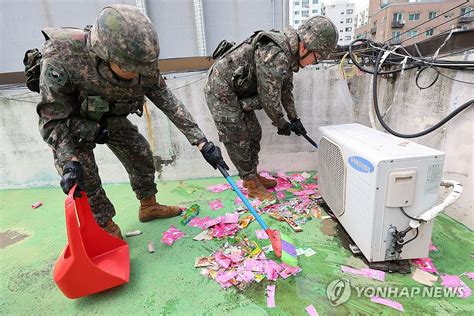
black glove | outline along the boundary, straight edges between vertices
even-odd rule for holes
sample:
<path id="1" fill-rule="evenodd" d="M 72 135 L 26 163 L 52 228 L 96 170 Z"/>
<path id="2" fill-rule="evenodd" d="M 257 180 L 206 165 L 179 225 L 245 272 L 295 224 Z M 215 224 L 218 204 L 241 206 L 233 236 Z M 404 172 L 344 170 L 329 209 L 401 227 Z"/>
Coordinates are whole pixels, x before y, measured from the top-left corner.
<path id="1" fill-rule="evenodd" d="M 104 144 L 108 142 L 109 140 L 109 132 L 107 128 L 101 126 L 97 135 L 94 140 L 96 144 Z"/>
<path id="2" fill-rule="evenodd" d="M 307 132 L 304 127 L 300 120 L 301 119 L 295 119 L 291 121 L 291 130 L 298 136 L 300 136 L 304 134 L 307 134 Z"/>
<path id="3" fill-rule="evenodd" d="M 61 179 L 60 184 L 65 194 L 69 194 L 69 192 L 74 185 L 77 184 L 77 187 L 74 196 L 76 197 L 80 197 L 82 196 L 80 192 L 85 190 L 84 186 L 83 177 L 83 171 L 81 165 L 78 161 L 69 161 L 64 165 L 63 170 L 63 175 Z"/>
<path id="4" fill-rule="evenodd" d="M 201 152 L 206 161 L 215 169 L 217 169 L 217 165 L 221 166 L 227 170 L 229 170 L 229 168 L 223 159 L 220 148 L 216 146 L 211 142 L 206 142 L 204 146 L 202 147 Z"/>
<path id="5" fill-rule="evenodd" d="M 286 121 L 285 120 L 284 124 L 283 124 L 279 126 L 278 127 L 277 133 L 280 135 L 290 136 L 291 134 L 292 129 L 292 125 Z"/>

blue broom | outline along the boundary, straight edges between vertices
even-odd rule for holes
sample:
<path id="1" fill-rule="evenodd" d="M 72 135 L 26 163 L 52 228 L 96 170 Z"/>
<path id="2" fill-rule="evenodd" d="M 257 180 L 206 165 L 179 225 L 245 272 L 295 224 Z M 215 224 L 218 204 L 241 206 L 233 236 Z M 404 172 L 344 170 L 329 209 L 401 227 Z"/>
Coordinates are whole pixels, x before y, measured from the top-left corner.
<path id="1" fill-rule="evenodd" d="M 297 258 L 296 250 L 291 239 L 287 236 L 281 233 L 277 230 L 271 230 L 242 193 L 230 176 L 227 171 L 221 165 L 217 164 L 219 170 L 243 202 L 247 208 L 255 218 L 265 232 L 266 232 L 270 239 L 272 247 L 274 251 L 275 255 L 288 265 L 291 266 L 297 266 L 298 263 Z"/>

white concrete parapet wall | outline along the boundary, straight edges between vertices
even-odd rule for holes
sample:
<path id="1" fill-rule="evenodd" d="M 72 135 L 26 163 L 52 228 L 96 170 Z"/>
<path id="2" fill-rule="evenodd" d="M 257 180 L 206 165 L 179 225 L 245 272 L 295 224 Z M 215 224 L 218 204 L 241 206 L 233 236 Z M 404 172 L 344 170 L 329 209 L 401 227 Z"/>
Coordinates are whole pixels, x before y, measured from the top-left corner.
<path id="1" fill-rule="evenodd" d="M 59 178 L 53 165 L 52 153 L 40 136 L 37 128 L 38 117 L 34 107 L 39 95 L 22 88 L 5 87 L 0 88 L 0 134 L 1 138 L 0 159 L 0 189 L 24 188 L 42 186 L 58 186 Z M 344 81 L 335 66 L 323 71 L 304 69 L 294 75 L 294 95 L 298 113 L 310 136 L 317 140 L 319 126 L 356 122 L 369 126 L 368 109 L 370 90 L 370 75 L 364 75 Z M 380 105 L 383 113 L 387 108 L 392 107 L 386 117 L 387 123 L 394 129 L 401 132 L 417 132 L 430 126 L 462 103 L 473 97 L 472 86 L 441 78 L 432 88 L 420 91 L 414 84 L 415 71 L 407 71 L 402 76 L 392 80 L 381 79 L 379 90 Z M 465 193 L 457 203 L 457 207 L 450 207 L 451 215 L 470 227 L 474 227 L 472 211 L 473 199 L 469 192 L 473 192 L 473 109 L 468 109 L 438 131 L 414 141 L 446 152 L 445 178 L 463 182 Z M 219 176 L 203 159 L 196 147 L 190 145 L 185 137 L 152 103 L 148 102 L 154 139 L 153 153 L 170 164 L 161 164 L 162 169 L 157 175 L 157 180 L 197 178 Z M 297 136 L 280 136 L 262 110 L 257 114 L 263 129 L 262 149 L 260 157 L 260 170 L 281 171 L 316 170 L 317 152 L 305 139 Z M 167 75 L 167 84 L 184 103 L 210 140 L 218 143 L 217 133 L 202 92 L 205 81 L 205 72 Z M 117 183 L 128 182 L 128 177 L 123 167 L 106 145 L 98 145 L 95 152 L 103 183 Z M 145 115 L 141 118 L 131 114 L 130 119 L 149 140 Z M 447 75 L 461 80 L 474 81 L 474 75 L 463 72 L 445 71 Z M 236 174 L 235 168 L 231 165 L 231 173 Z M 229 165 L 230 161 L 225 153 Z"/>

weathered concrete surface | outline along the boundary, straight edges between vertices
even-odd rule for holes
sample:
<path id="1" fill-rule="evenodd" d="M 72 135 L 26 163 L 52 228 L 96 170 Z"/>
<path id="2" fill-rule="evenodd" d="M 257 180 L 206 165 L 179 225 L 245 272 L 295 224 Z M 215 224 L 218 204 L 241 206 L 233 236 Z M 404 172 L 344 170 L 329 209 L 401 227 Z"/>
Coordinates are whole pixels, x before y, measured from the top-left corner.
<path id="1" fill-rule="evenodd" d="M 57 185 L 59 179 L 53 166 L 52 155 L 37 131 L 37 116 L 34 103 L 38 95 L 23 90 L 0 90 L 0 133 L 2 144 L 0 151 L 0 189 Z M 342 80 L 336 66 L 322 71 L 304 69 L 295 75 L 294 92 L 297 109 L 303 123 L 311 136 L 316 139 L 318 126 L 355 122 L 370 126 L 368 111 L 370 96 L 370 76 L 365 75 L 348 80 Z M 389 125 L 402 132 L 416 132 L 430 126 L 472 96 L 471 86 L 440 78 L 432 88 L 420 91 L 414 84 L 415 71 L 407 71 L 402 76 L 390 81 L 381 78 L 379 93 L 382 112 L 391 107 L 386 119 Z M 469 227 L 474 228 L 472 207 L 473 177 L 473 139 L 473 109 L 469 109 L 453 120 L 443 128 L 427 136 L 412 140 L 446 152 L 445 178 L 458 180 L 464 184 L 465 192 L 455 207 L 449 208 L 448 213 Z M 207 165 L 196 148 L 191 146 L 184 137 L 164 115 L 149 102 L 153 140 L 153 148 L 157 161 L 163 161 L 158 175 L 159 179 L 185 179 L 220 175 Z M 317 153 L 305 139 L 293 135 L 289 137 L 277 135 L 276 130 L 263 112 L 259 111 L 258 116 L 263 128 L 263 133 L 260 169 L 273 171 L 316 170 Z M 205 73 L 197 73 L 169 75 L 167 82 L 174 92 L 187 106 L 210 140 L 217 142 L 217 133 L 202 92 Z M 125 170 L 105 145 L 99 145 L 95 151 L 103 183 L 116 183 L 129 182 Z M 129 116 L 144 135 L 148 135 L 146 117 Z M 473 74 L 444 72 L 461 80 L 474 81 Z M 235 174 L 236 170 L 232 166 L 231 173 Z"/>
<path id="2" fill-rule="evenodd" d="M 320 229 L 327 220 L 313 219 L 303 226 L 303 232 L 296 234 L 285 225 L 264 215 L 268 224 L 290 236 L 298 247 L 310 247 L 317 252 L 312 257 L 299 256 L 298 261 L 303 270 L 298 276 L 276 280 L 275 308 L 267 309 L 265 293 L 269 282 L 265 280 L 241 292 L 233 288 L 224 290 L 215 282 L 201 275 L 199 269 L 194 268 L 195 257 L 208 255 L 223 245 L 224 239 L 198 242 L 191 239 L 202 230 L 194 227 L 182 226 L 177 218 L 140 223 L 137 218 L 138 203 L 129 185 L 106 185 L 105 190 L 117 209 L 117 215 L 114 219 L 125 232 L 140 229 L 144 234 L 127 239 L 130 249 L 131 266 L 130 283 L 92 296 L 74 300 L 66 299 L 53 282 L 52 269 L 66 242 L 66 233 L 64 221 L 64 196 L 59 188 L 42 188 L 0 191 L 0 231 L 20 231 L 31 236 L 0 250 L 0 309 L 2 314 L 11 315 L 210 315 L 306 315 L 304 308 L 312 303 L 321 315 L 400 315 L 398 311 L 371 302 L 368 296 L 373 290 L 363 291 L 361 296 L 357 296 L 356 285 L 360 291 L 367 287 L 389 287 L 406 294 L 393 299 L 403 304 L 405 315 L 472 315 L 474 311 L 473 296 L 469 298 L 406 296 L 412 288 L 429 289 L 412 280 L 410 275 L 386 274 L 384 283 L 341 272 L 340 264 L 362 269 L 363 263 L 344 248 L 339 237 L 325 235 Z M 439 250 L 429 253 L 440 274 L 460 275 L 472 269 L 470 255 L 474 245 L 472 234 L 468 229 L 444 215 L 435 220 L 432 240 Z M 214 194 L 204 189 L 211 184 L 224 183 L 222 178 L 159 182 L 159 200 L 163 203 L 198 203 L 201 207 L 200 216 L 216 217 L 233 211 L 235 194 L 231 191 Z M 326 296 L 326 288 L 329 283 L 340 278 L 348 278 L 352 287 L 352 294 L 348 302 L 336 307 L 332 306 Z M 160 242 L 162 233 L 173 224 L 187 235 L 170 247 Z M 256 240 L 254 230 L 259 228 L 257 223 L 253 221 L 244 232 L 263 247 L 269 240 Z M 225 208 L 211 212 L 207 202 L 212 199 L 221 199 Z M 151 255 L 147 250 L 147 240 L 153 240 L 157 251 Z M 460 278 L 473 290 L 474 282 L 465 275 Z M 30 204 L 41 199 L 45 204 L 37 209 L 32 209 Z M 434 287 L 442 287 L 438 280 Z"/>

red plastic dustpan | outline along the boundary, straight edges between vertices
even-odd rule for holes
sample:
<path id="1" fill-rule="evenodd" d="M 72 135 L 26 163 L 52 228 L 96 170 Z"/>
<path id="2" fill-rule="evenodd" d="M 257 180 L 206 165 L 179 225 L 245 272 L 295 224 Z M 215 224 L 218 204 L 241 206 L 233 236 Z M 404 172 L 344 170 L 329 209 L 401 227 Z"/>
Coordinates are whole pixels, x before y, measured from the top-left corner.
<path id="1" fill-rule="evenodd" d="M 73 299 L 89 295 L 120 285 L 129 281 L 130 263 L 129 249 L 127 243 L 122 240 L 112 236 L 103 230 L 95 221 L 87 198 L 84 191 L 81 198 L 74 198 L 75 185 L 70 191 L 65 201 L 65 211 L 68 242 L 63 252 L 58 259 L 54 268 L 54 279 L 57 285 L 66 297 Z"/>

